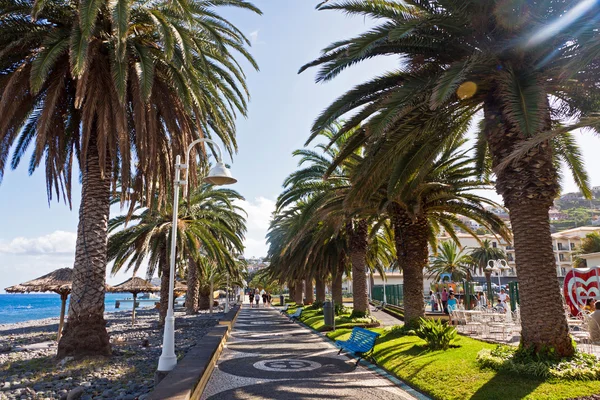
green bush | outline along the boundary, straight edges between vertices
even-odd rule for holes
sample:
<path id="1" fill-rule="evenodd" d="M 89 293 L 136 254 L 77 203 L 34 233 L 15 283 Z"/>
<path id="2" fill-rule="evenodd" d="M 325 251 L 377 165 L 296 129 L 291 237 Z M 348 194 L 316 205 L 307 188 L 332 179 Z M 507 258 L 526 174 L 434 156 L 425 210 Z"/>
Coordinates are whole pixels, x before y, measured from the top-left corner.
<path id="1" fill-rule="evenodd" d="M 457 332 L 455 328 L 448 325 L 446 321 L 428 319 L 420 318 L 419 323 L 419 327 L 415 330 L 415 334 L 420 338 L 426 341 L 428 349 L 433 350 L 447 350 L 450 346 L 452 341 L 456 338 Z"/>
<path id="2" fill-rule="evenodd" d="M 335 304 L 335 313 L 336 315 L 347 314 L 349 310 L 349 309 L 342 304 Z"/>
<path id="3" fill-rule="evenodd" d="M 416 334 L 414 330 L 411 329 L 405 325 L 394 325 L 394 326 L 390 328 L 390 332 L 396 336 L 412 335 Z"/>
<path id="4" fill-rule="evenodd" d="M 350 316 L 352 318 L 363 318 L 367 317 L 368 314 L 365 312 L 364 312 L 353 310 Z"/>
<path id="5" fill-rule="evenodd" d="M 314 302 L 307 308 L 317 310 L 322 308 L 324 303 L 321 301 L 316 301 Z"/>
<path id="6" fill-rule="evenodd" d="M 552 378 L 566 380 L 600 380 L 600 363 L 595 356 L 577 351 L 573 357 L 558 359 L 551 357 L 551 351 L 544 355 L 532 354 L 507 346 L 500 345 L 493 350 L 485 349 L 480 351 L 477 356 L 477 362 L 481 368 L 489 368 L 498 371 L 504 371 L 519 375 L 528 375 L 545 379 Z"/>

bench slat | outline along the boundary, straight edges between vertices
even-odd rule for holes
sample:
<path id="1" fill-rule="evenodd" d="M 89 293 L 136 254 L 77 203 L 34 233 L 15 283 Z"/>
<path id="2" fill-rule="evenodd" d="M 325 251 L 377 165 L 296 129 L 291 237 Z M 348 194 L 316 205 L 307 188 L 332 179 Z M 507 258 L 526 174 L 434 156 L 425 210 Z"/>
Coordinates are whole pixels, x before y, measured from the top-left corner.
<path id="1" fill-rule="evenodd" d="M 365 353 L 370 351 L 374 348 L 376 339 L 380 336 L 380 334 L 361 328 L 355 327 L 357 328 L 353 328 L 351 335 L 349 339 L 345 341 L 339 340 L 335 342 L 343 349 L 356 353 Z"/>

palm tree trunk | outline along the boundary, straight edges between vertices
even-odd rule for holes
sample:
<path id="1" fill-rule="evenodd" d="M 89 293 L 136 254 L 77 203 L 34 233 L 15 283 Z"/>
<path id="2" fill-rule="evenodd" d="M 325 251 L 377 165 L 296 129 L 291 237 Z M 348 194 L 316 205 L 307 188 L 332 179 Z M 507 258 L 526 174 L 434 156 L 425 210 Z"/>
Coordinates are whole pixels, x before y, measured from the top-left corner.
<path id="1" fill-rule="evenodd" d="M 314 301 L 314 293 L 313 282 L 313 278 L 309 276 L 305 280 L 305 290 L 306 304 L 308 305 L 313 303 Z"/>
<path id="2" fill-rule="evenodd" d="M 290 281 L 289 283 L 288 281 L 289 297 L 292 302 L 295 298 L 295 283 L 294 281 Z"/>
<path id="3" fill-rule="evenodd" d="M 199 285 L 198 296 L 198 300 L 197 302 L 199 311 L 200 310 L 208 310 L 210 307 L 210 284 L 206 283 L 203 283 Z"/>
<path id="4" fill-rule="evenodd" d="M 318 275 L 315 279 L 316 295 L 316 301 L 319 302 L 324 302 L 326 297 L 325 288 L 325 282 L 323 278 L 319 276 Z"/>
<path id="5" fill-rule="evenodd" d="M 301 279 L 297 280 L 296 279 L 294 294 L 294 302 L 298 305 L 303 305 L 303 283 Z"/>
<path id="6" fill-rule="evenodd" d="M 135 323 L 136 312 L 135 314 L 136 309 L 137 293 L 137 292 L 134 292 L 133 295 L 133 299 L 132 316 L 132 327 Z"/>
<path id="7" fill-rule="evenodd" d="M 522 323 L 521 344 L 524 348 L 533 348 L 537 353 L 553 349 L 558 356 L 570 356 L 575 354 L 562 304 L 560 289 L 556 276 L 556 263 L 553 252 L 548 213 L 554 199 L 559 192 L 559 187 L 550 144 L 544 143 L 532 149 L 523 157 L 501 169 L 496 168 L 521 143 L 527 140 L 517 129 L 513 129 L 505 117 L 502 109 L 492 93 L 484 104 L 485 129 L 495 172 L 497 176 L 496 191 L 503 196 L 505 206 L 509 209 L 511 223 L 513 231 L 517 274 L 519 279 L 521 319 Z M 543 130 L 550 128 L 550 113 Z"/>
<path id="8" fill-rule="evenodd" d="M 428 264 L 428 230 L 427 221 L 425 217 L 419 217 L 413 221 L 401 207 L 395 204 L 390 206 L 390 211 L 391 219 L 394 231 L 396 250 L 399 264 L 403 271 L 403 288 L 405 319 L 405 324 L 409 326 L 413 326 L 417 324 L 419 319 L 425 316 L 424 294 L 424 279 L 423 270 Z"/>
<path id="9" fill-rule="evenodd" d="M 61 308 L 59 326 L 57 337 L 57 342 L 60 341 L 62 334 L 64 326 L 64 320 L 66 305 L 66 301 L 68 297 L 68 293 L 62 293 L 60 294 L 61 298 Z"/>
<path id="10" fill-rule="evenodd" d="M 79 216 L 71 298 L 68 319 L 61 339 L 58 345 L 58 357 L 95 355 L 106 356 L 112 353 L 104 315 L 105 284 L 107 253 L 107 226 L 109 217 L 111 176 L 110 159 L 107 160 L 104 172 L 101 168 L 96 136 L 93 132 L 88 144 L 86 160 L 82 173 L 82 195 Z"/>
<path id="11" fill-rule="evenodd" d="M 166 253 L 161 258 L 160 264 L 161 274 L 160 299 L 159 316 L 159 325 L 164 325 L 165 320 L 168 308 L 169 294 L 169 286 L 170 268 Z"/>
<path id="12" fill-rule="evenodd" d="M 191 315 L 196 314 L 198 311 L 199 284 L 200 284 L 198 276 L 198 267 L 195 260 L 190 256 L 187 272 L 187 281 L 186 304 L 186 314 Z"/>
<path id="13" fill-rule="evenodd" d="M 353 303 L 353 315 L 365 315 L 369 313 L 369 308 L 366 278 L 366 257 L 367 245 L 368 225 L 365 220 L 361 220 L 356 223 L 354 227 L 346 226 L 350 233 L 350 247 L 352 267 Z"/>
<path id="14" fill-rule="evenodd" d="M 334 304 L 339 305 L 343 304 L 343 293 L 342 291 L 343 275 L 345 271 L 345 265 L 346 261 L 345 258 L 345 254 L 341 256 L 338 266 L 337 271 L 334 271 L 333 275 L 332 286 L 332 297 Z"/>

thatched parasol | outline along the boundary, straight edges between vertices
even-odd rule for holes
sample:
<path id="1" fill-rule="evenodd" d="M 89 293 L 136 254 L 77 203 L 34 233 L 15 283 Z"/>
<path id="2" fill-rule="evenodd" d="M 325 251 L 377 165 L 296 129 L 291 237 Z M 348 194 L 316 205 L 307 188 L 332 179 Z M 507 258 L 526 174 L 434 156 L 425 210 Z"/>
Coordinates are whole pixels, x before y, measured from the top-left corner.
<path id="1" fill-rule="evenodd" d="M 139 277 L 132 277 L 124 282 L 115 286 L 110 289 L 110 292 L 121 292 L 121 293 L 125 292 L 132 293 L 133 297 L 132 324 L 132 326 L 135 322 L 136 299 L 138 293 L 160 292 L 160 287 L 153 285 L 149 282 Z"/>
<path id="2" fill-rule="evenodd" d="M 180 297 L 181 296 L 187 292 L 187 285 L 181 282 L 177 281 L 175 281 L 174 290 L 174 298 Z"/>
<path id="3" fill-rule="evenodd" d="M 72 278 L 73 270 L 70 268 L 61 268 L 43 276 L 26 282 L 21 284 L 5 288 L 5 292 L 12 293 L 48 292 L 53 292 L 59 294 L 62 300 L 58 334 L 57 337 L 57 341 L 60 340 L 64 323 L 64 318 L 67 298 L 71 291 L 72 285 Z"/>

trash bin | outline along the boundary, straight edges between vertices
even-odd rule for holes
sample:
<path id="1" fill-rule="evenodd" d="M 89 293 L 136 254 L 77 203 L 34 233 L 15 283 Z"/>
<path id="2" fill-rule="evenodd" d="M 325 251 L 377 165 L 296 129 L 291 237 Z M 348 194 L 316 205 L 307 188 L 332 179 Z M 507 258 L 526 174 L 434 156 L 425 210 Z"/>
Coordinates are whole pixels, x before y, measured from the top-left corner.
<path id="1" fill-rule="evenodd" d="M 334 311 L 333 306 L 331 301 L 325 301 L 323 305 L 324 323 L 325 325 L 329 326 L 333 326 L 334 320 Z"/>
<path id="2" fill-rule="evenodd" d="M 284 306 L 285 299 L 284 295 L 280 295 L 279 298 L 280 302 L 280 306 Z"/>

